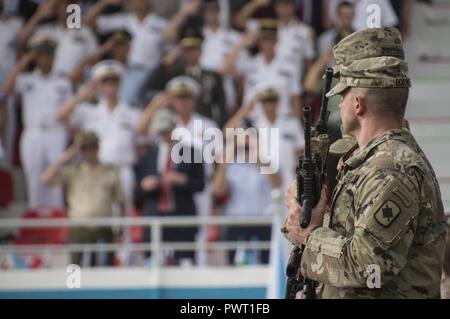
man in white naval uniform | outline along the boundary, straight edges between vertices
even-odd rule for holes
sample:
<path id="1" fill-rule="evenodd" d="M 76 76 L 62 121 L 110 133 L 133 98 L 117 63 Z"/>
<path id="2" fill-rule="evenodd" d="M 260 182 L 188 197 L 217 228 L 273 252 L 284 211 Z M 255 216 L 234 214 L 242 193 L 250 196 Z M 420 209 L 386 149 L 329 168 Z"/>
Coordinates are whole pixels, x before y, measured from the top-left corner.
<path id="1" fill-rule="evenodd" d="M 315 56 L 314 43 L 314 32 L 312 28 L 297 18 L 295 14 L 296 7 L 295 0 L 275 0 L 275 7 L 278 23 L 278 39 L 277 54 L 286 57 L 292 58 L 300 71 L 300 78 L 302 78 L 312 64 Z"/>
<path id="2" fill-rule="evenodd" d="M 41 183 L 40 176 L 48 165 L 57 159 L 62 153 L 66 147 L 66 129 L 57 119 L 57 111 L 64 101 L 72 95 L 71 81 L 63 75 L 53 71 L 54 54 L 57 47 L 56 39 L 43 32 L 39 32 L 31 37 L 28 44 L 31 51 L 24 55 L 9 74 L 2 89 L 4 94 L 13 94 L 14 92 L 20 96 L 22 103 L 22 119 L 24 128 L 20 143 L 20 155 L 26 178 L 29 204 L 30 207 L 45 206 L 50 206 L 63 209 L 63 196 L 61 187 L 50 188 Z M 24 72 L 31 61 L 35 62 L 36 68 L 30 72 Z"/>
<path id="3" fill-rule="evenodd" d="M 216 0 L 209 0 L 204 3 L 203 16 L 204 22 L 203 33 L 204 39 L 202 45 L 202 49 L 201 66 L 207 70 L 214 71 L 224 76 L 224 90 L 226 98 L 227 107 L 231 110 L 236 107 L 236 90 L 231 77 L 224 74 L 222 69 L 225 59 L 231 52 L 233 48 L 238 42 L 241 37 L 239 33 L 221 24 L 220 18 L 221 16 L 221 10 L 220 1 Z"/>
<path id="4" fill-rule="evenodd" d="M 249 101 L 253 93 L 254 88 L 259 84 L 272 79 L 280 84 L 278 115 L 287 115 L 293 113 L 298 114 L 298 110 L 300 109 L 302 89 L 299 68 L 293 67 L 296 63 L 292 56 L 282 56 L 277 52 L 278 34 L 277 21 L 272 19 L 262 19 L 258 21 L 259 31 L 249 31 L 236 46 L 225 64 L 226 72 L 235 73 L 242 77 L 244 84 L 244 102 Z M 249 115 L 253 120 L 263 115 L 260 108 L 255 108 Z M 259 53 L 253 56 L 245 50 L 252 47 L 257 44 L 259 49 Z"/>

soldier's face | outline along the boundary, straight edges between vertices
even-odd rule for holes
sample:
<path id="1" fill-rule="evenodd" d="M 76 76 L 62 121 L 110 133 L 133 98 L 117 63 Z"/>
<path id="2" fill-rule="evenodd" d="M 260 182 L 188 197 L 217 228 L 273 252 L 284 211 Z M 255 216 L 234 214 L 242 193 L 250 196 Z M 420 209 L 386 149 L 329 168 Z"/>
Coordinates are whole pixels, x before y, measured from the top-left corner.
<path id="1" fill-rule="evenodd" d="M 197 65 L 199 62 L 201 54 L 201 52 L 200 48 L 196 47 L 185 47 L 183 51 L 184 58 L 187 64 L 190 65 Z"/>
<path id="2" fill-rule="evenodd" d="M 338 17 L 339 21 L 338 23 L 340 28 L 345 29 L 351 29 L 352 27 L 354 15 L 354 11 L 353 7 L 349 6 L 343 6 L 339 11 Z"/>
<path id="3" fill-rule="evenodd" d="M 96 162 L 98 158 L 98 146 L 90 145 L 89 145 L 81 148 L 81 152 L 83 160 L 89 163 Z"/>
<path id="4" fill-rule="evenodd" d="M 148 11 L 149 7 L 149 3 L 148 0 L 129 0 L 128 3 L 130 9 L 134 12 L 141 12 Z"/>
<path id="5" fill-rule="evenodd" d="M 209 5 L 205 7 L 203 17 L 206 23 L 217 23 L 219 20 L 219 7 L 216 5 Z"/>
<path id="6" fill-rule="evenodd" d="M 268 100 L 262 101 L 261 100 L 263 108 L 266 114 L 271 115 L 276 114 L 277 110 L 278 100 L 276 99 L 272 99 Z"/>
<path id="7" fill-rule="evenodd" d="M 293 16 L 295 12 L 295 7 L 293 3 L 288 1 L 277 1 L 275 8 L 276 14 L 278 18 L 289 18 Z"/>
<path id="8" fill-rule="evenodd" d="M 111 75 L 112 76 L 107 76 L 100 80 L 99 93 L 105 97 L 108 98 L 115 98 L 117 97 L 120 85 L 120 77 Z"/>
<path id="9" fill-rule="evenodd" d="M 352 134 L 358 126 L 358 122 L 354 110 L 354 92 L 351 88 L 347 88 L 341 95 L 341 103 L 339 104 L 342 123 L 343 132 L 347 134 L 354 135 Z"/>
<path id="10" fill-rule="evenodd" d="M 189 116 L 193 113 L 195 105 L 195 100 L 193 97 L 187 96 L 181 96 L 179 97 L 175 97 L 172 102 L 174 109 L 179 116 L 181 117 L 185 117 Z"/>
<path id="11" fill-rule="evenodd" d="M 277 42 L 276 38 L 266 37 L 262 37 L 259 42 L 260 50 L 261 50 L 263 54 L 273 54 L 275 51 L 276 46 Z"/>
<path id="12" fill-rule="evenodd" d="M 115 44 L 112 49 L 112 54 L 116 60 L 121 61 L 127 61 L 127 59 L 130 47 L 130 42 L 128 41 L 125 41 Z"/>
<path id="13" fill-rule="evenodd" d="M 52 68 L 54 59 L 54 54 L 49 52 L 38 52 L 36 58 L 36 64 L 39 69 L 44 72 L 50 72 Z"/>

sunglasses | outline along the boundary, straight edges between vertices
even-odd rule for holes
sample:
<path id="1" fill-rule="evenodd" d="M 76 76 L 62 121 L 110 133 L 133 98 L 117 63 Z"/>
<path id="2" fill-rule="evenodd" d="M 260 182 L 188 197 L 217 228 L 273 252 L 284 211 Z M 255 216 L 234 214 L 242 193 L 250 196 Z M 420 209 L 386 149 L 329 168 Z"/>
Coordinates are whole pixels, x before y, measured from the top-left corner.
<path id="1" fill-rule="evenodd" d="M 81 149 L 83 151 L 93 151 L 98 149 L 98 146 L 96 145 L 84 145 L 86 146 L 82 146 Z"/>
<path id="2" fill-rule="evenodd" d="M 120 79 L 121 78 L 113 76 L 115 77 L 107 77 L 103 78 L 101 82 L 104 84 L 109 84 L 107 83 L 114 84 L 119 83 Z"/>

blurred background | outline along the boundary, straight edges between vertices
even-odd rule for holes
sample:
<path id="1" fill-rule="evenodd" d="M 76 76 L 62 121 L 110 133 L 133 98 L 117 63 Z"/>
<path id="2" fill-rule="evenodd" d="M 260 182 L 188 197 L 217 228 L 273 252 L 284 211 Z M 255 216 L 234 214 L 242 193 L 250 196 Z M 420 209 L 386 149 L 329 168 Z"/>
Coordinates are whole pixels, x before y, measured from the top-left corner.
<path id="1" fill-rule="evenodd" d="M 378 0 L 164 0 L 102 0 L 98 1 L 0 0 L 0 298 L 282 298 L 289 247 L 279 232 L 286 212 L 281 200 L 287 187 L 294 178 L 297 159 L 304 146 L 301 106 L 312 105 L 314 116 L 318 117 L 325 67 L 334 65 L 331 47 L 344 37 L 367 26 L 393 26 L 401 31 L 412 84 L 406 115 L 411 130 L 433 166 L 439 181 L 446 214 L 450 212 L 450 1 Z M 260 133 L 240 142 L 227 135 L 226 129 L 279 128 L 278 155 L 270 165 L 280 168 L 271 174 L 260 174 L 262 159 L 259 152 L 268 138 Z M 192 159 L 209 145 L 217 148 L 215 163 L 197 162 L 179 164 L 173 159 L 171 133 L 183 128 L 182 152 Z M 329 101 L 331 135 L 334 141 L 340 137 L 339 97 Z M 210 128 L 223 129 L 224 140 L 209 140 L 202 135 Z M 329 162 L 330 184 L 334 185 L 336 157 Z M 236 160 L 241 154 L 245 160 L 255 156 L 256 163 L 240 163 Z M 444 274 L 443 287 L 448 284 L 448 274 Z"/>

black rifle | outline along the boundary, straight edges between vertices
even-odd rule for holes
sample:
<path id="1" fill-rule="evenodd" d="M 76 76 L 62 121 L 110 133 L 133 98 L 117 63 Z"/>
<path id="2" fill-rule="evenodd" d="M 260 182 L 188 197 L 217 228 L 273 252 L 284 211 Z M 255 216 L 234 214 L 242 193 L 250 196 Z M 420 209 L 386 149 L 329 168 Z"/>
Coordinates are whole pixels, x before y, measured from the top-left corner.
<path id="1" fill-rule="evenodd" d="M 326 175 L 326 164 L 330 138 L 328 134 L 327 122 L 329 117 L 327 92 L 330 90 L 333 72 L 331 68 L 327 68 L 325 75 L 325 86 L 322 95 L 322 100 L 319 120 L 315 128 L 312 128 L 311 107 L 307 106 L 303 107 L 304 132 L 305 144 L 304 151 L 304 155 L 299 158 L 297 170 L 297 197 L 302 208 L 299 220 L 300 227 L 304 229 L 308 227 L 310 223 L 312 210 L 317 204 L 320 198 L 320 194 Z M 300 247 L 295 246 L 292 251 L 288 263 L 286 271 L 287 278 L 285 299 L 294 299 L 298 291 L 302 290 L 304 299 L 314 299 L 316 295 L 315 289 L 317 284 L 312 280 L 307 278 L 303 278 L 300 273 L 300 268 L 303 252 L 305 247 L 302 244 Z"/>

